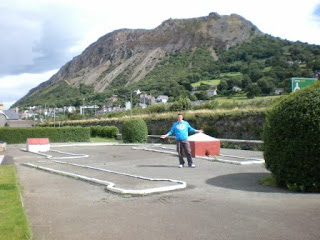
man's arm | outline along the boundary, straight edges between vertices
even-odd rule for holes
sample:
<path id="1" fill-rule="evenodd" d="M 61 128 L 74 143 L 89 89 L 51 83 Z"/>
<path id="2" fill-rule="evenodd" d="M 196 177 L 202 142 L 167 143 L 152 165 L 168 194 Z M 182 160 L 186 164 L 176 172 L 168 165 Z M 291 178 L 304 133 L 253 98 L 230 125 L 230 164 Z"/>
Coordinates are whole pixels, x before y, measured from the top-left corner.
<path id="1" fill-rule="evenodd" d="M 199 130 L 195 130 L 196 133 L 201 133 L 205 132 L 201 129 Z"/>
<path id="2" fill-rule="evenodd" d="M 164 139 L 169 136 L 174 132 L 175 124 L 173 124 L 173 125 L 168 133 L 164 135 L 161 135 L 160 138 Z"/>
<path id="3" fill-rule="evenodd" d="M 202 133 L 205 132 L 201 129 L 199 130 L 192 128 L 194 127 L 190 127 L 192 126 L 188 123 L 188 131 L 191 132 Z"/>

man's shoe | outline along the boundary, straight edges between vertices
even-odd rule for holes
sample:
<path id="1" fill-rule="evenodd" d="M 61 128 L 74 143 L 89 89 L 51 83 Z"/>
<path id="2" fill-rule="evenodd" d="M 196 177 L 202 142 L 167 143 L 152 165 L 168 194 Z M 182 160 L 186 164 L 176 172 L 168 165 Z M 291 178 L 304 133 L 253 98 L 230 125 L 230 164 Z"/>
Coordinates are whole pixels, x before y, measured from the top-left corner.
<path id="1" fill-rule="evenodd" d="M 181 164 L 180 163 L 179 168 L 183 168 L 184 166 L 185 165 Z"/>
<path id="2" fill-rule="evenodd" d="M 197 166 L 194 164 L 193 164 L 188 167 L 194 168 Z"/>

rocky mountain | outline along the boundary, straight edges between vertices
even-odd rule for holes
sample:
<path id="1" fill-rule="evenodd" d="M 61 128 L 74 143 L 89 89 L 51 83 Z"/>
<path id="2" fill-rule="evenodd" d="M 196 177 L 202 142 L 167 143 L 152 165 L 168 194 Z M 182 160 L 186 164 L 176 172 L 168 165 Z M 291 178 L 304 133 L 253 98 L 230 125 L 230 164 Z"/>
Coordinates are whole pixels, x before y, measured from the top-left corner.
<path id="1" fill-rule="evenodd" d="M 189 19 L 170 19 L 165 21 L 155 29 L 149 30 L 136 29 L 138 30 L 126 29 L 117 30 L 103 36 L 83 51 L 83 53 L 64 65 L 60 70 L 47 81 L 32 89 L 25 97 L 18 101 L 15 105 L 27 98 L 34 96 L 55 85 L 63 81 L 72 87 L 78 87 L 82 84 L 93 86 L 95 94 L 105 91 L 111 85 L 121 81 L 121 84 L 126 86 L 144 79 L 146 75 L 152 71 L 158 63 L 172 53 L 177 53 L 201 47 L 210 50 L 212 58 L 218 59 L 217 51 L 226 50 L 238 43 L 246 42 L 258 35 L 264 35 L 253 24 L 237 14 L 222 16 L 216 13 L 210 13 L 209 16 Z"/>

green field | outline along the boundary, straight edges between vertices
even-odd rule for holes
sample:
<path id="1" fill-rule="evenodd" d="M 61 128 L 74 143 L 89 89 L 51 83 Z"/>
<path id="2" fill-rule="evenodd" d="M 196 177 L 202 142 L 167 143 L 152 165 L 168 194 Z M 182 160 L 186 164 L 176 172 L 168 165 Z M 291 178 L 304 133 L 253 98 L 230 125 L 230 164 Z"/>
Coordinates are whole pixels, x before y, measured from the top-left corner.
<path id="1" fill-rule="evenodd" d="M 115 142 L 120 142 L 120 141 L 113 138 L 109 138 L 95 137 L 91 137 L 90 140 L 90 142 L 112 142 L 117 143 Z"/>
<path id="2" fill-rule="evenodd" d="M 200 83 L 205 84 L 212 86 L 216 86 L 219 85 L 220 81 L 219 79 L 215 79 L 211 80 L 205 80 L 199 81 L 190 85 L 194 88 L 201 86 L 200 85 L 202 84 Z"/>
<path id="3" fill-rule="evenodd" d="M 230 72 L 226 73 L 222 73 L 221 72 L 220 77 L 224 78 L 222 77 L 231 77 L 240 76 L 244 75 L 240 72 Z"/>
<path id="4" fill-rule="evenodd" d="M 248 99 L 243 93 L 242 95 L 238 95 L 231 97 L 233 98 L 225 97 L 219 97 L 215 98 L 216 101 L 220 103 L 244 103 L 255 102 L 273 100 L 277 99 L 281 96 L 270 96 L 260 97 L 256 97 L 253 99 Z"/>
<path id="5" fill-rule="evenodd" d="M 271 69 L 271 67 L 265 67 L 263 71 L 265 72 L 269 72 Z"/>
<path id="6" fill-rule="evenodd" d="M 202 80 L 192 84 L 190 85 L 194 88 L 200 87 L 199 86 L 202 84 L 200 83 L 205 84 L 212 86 L 216 86 L 219 85 L 219 84 L 221 80 L 219 79 L 213 79 L 211 80 Z M 243 74 L 240 72 L 230 72 L 228 73 L 221 73 L 220 76 L 222 78 L 229 78 L 238 76 L 242 76 Z"/>
<path id="7" fill-rule="evenodd" d="M 17 183 L 16 176 L 16 171 L 14 165 L 10 165 L 6 166 L 0 166 L 0 230 L 0 240 L 22 240 L 31 239 L 31 235 L 28 221 L 21 202 L 20 193 L 20 189 Z"/>

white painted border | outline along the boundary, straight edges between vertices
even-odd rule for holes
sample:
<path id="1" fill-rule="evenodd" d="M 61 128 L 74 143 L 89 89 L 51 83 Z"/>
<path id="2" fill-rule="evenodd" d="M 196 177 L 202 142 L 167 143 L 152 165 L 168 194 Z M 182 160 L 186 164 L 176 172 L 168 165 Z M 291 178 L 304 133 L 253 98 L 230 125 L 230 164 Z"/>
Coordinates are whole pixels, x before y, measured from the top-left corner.
<path id="1" fill-rule="evenodd" d="M 73 165 L 81 167 L 93 169 L 112 173 L 132 177 L 152 181 L 167 181 L 177 183 L 179 183 L 175 185 L 153 188 L 142 189 L 142 190 L 127 189 L 116 187 L 114 183 L 107 181 L 82 175 L 74 174 L 76 173 L 62 171 L 51 168 L 44 167 L 40 166 L 30 163 L 23 163 L 23 165 L 50 172 L 83 180 L 107 186 L 106 188 L 110 191 L 123 194 L 144 195 L 175 190 L 182 189 L 186 188 L 187 183 L 183 181 L 170 179 L 157 179 L 149 178 L 141 176 L 127 174 L 110 170 L 83 165 L 78 164 L 74 164 L 58 161 L 53 161 L 57 163 Z"/>
<path id="2" fill-rule="evenodd" d="M 238 156 L 228 155 L 223 155 L 221 154 L 217 156 L 211 156 L 213 157 L 207 156 L 195 156 L 196 159 L 202 159 L 210 161 L 214 161 L 219 162 L 232 164 L 239 165 L 260 164 L 262 164 L 265 162 L 264 159 L 251 158 L 247 158 Z M 146 147 L 132 147 L 132 149 L 136 150 L 140 150 L 156 152 L 163 153 L 167 154 L 178 155 L 176 152 L 170 151 L 166 151 L 148 148 Z M 218 157 L 220 156 L 225 157 L 229 157 L 243 159 L 248 160 L 246 161 L 238 161 L 220 158 Z"/>

